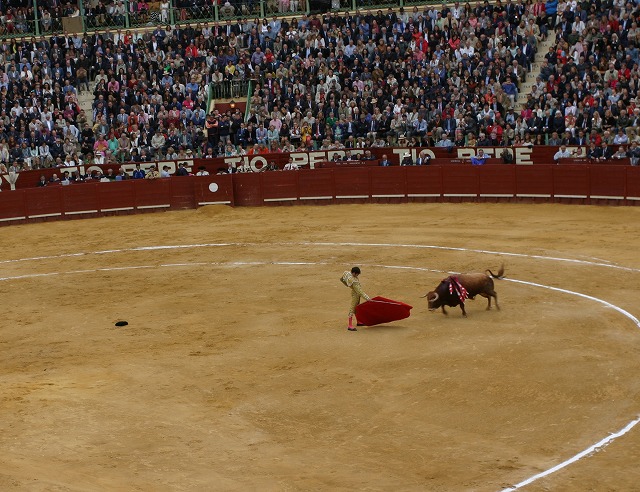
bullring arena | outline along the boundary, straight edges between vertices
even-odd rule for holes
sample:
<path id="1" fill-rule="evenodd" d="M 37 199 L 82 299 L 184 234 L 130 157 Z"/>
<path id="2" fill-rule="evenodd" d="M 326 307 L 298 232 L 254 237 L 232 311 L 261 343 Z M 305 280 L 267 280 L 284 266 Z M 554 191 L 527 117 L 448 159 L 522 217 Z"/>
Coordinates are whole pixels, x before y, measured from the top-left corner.
<path id="1" fill-rule="evenodd" d="M 638 490 L 640 446 L 640 365 L 638 208 L 546 204 L 414 203 L 279 207 L 207 206 L 194 210 L 12 226 L 2 229 L 2 402 L 0 418 L 0 488 L 4 490 L 419 490 L 439 491 L 562 490 Z M 428 311 L 421 296 L 449 272 L 494 270 L 505 263 L 506 279 L 495 282 L 502 310 L 486 311 L 484 298 L 468 302 L 466 320 L 455 307 L 446 315 Z M 345 330 L 349 293 L 338 280 L 342 271 L 359 264 L 364 292 L 398 299 L 413 305 L 412 317 L 392 324 Z"/>

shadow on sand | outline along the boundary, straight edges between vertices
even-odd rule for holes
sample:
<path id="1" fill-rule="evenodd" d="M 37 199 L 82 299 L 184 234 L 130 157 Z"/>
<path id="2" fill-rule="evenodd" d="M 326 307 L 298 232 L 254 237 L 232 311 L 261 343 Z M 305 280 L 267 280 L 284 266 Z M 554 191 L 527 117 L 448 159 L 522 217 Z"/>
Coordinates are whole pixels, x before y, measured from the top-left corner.
<path id="1" fill-rule="evenodd" d="M 358 327 L 358 330 L 367 331 L 387 331 L 407 329 L 408 327 L 404 325 L 392 324 L 379 324 L 381 325 L 367 326 L 362 326 Z"/>

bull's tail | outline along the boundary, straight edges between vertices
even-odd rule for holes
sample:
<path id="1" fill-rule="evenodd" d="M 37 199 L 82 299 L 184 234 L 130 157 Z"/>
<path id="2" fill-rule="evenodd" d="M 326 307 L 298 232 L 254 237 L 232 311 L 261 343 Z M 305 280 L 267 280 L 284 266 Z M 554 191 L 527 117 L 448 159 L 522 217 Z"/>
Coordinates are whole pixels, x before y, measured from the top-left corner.
<path id="1" fill-rule="evenodd" d="M 490 269 L 485 270 L 485 272 L 489 274 L 492 277 L 496 279 L 503 279 L 504 277 L 504 264 L 502 264 L 496 276 Z"/>

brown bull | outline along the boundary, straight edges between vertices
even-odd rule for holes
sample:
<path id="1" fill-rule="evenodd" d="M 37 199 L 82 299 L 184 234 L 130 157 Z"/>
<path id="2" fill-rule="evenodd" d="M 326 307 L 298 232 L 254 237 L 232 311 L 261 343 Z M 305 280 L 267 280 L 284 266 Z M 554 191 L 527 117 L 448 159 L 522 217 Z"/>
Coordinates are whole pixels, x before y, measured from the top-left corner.
<path id="1" fill-rule="evenodd" d="M 491 309 L 491 299 L 494 298 L 496 307 L 499 310 L 497 295 L 494 288 L 494 283 L 493 279 L 499 279 L 503 278 L 504 270 L 504 265 L 502 265 L 496 276 L 491 270 L 486 270 L 485 273 L 476 273 L 462 274 L 455 276 L 450 276 L 442 280 L 438 286 L 433 290 L 422 296 L 427 298 L 429 311 L 433 311 L 441 307 L 443 314 L 448 314 L 444 306 L 454 307 L 460 305 L 464 317 L 467 316 L 464 303 L 466 299 L 473 299 L 478 295 L 488 299 L 488 303 L 487 310 Z"/>

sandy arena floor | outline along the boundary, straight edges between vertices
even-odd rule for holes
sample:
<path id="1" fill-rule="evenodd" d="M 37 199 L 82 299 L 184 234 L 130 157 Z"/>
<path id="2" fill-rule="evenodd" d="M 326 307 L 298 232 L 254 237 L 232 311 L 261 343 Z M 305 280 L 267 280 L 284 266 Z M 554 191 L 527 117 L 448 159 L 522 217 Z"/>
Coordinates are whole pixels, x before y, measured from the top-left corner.
<path id="1" fill-rule="evenodd" d="M 352 490 L 375 491 L 499 491 L 544 473 L 636 421 L 640 412 L 640 328 L 637 323 L 640 270 L 640 208 L 545 205 L 407 204 L 258 208 L 207 207 L 198 210 L 1 228 L 0 284 L 3 314 L 0 320 L 0 490 L 57 491 L 139 490 L 230 491 Z M 602 449 L 521 488 L 528 491 L 640 491 L 640 425 L 630 427 Z M 468 319 L 451 307 L 449 316 L 427 310 L 423 295 L 450 271 L 495 271 L 505 262 L 507 279 L 495 282 L 502 310 L 486 311 L 484 298 L 467 302 Z M 337 280 L 352 265 L 361 265 L 364 291 L 413 304 L 412 317 L 393 324 L 345 331 L 350 292 Z M 130 325 L 116 329 L 114 321 L 125 319 Z"/>

